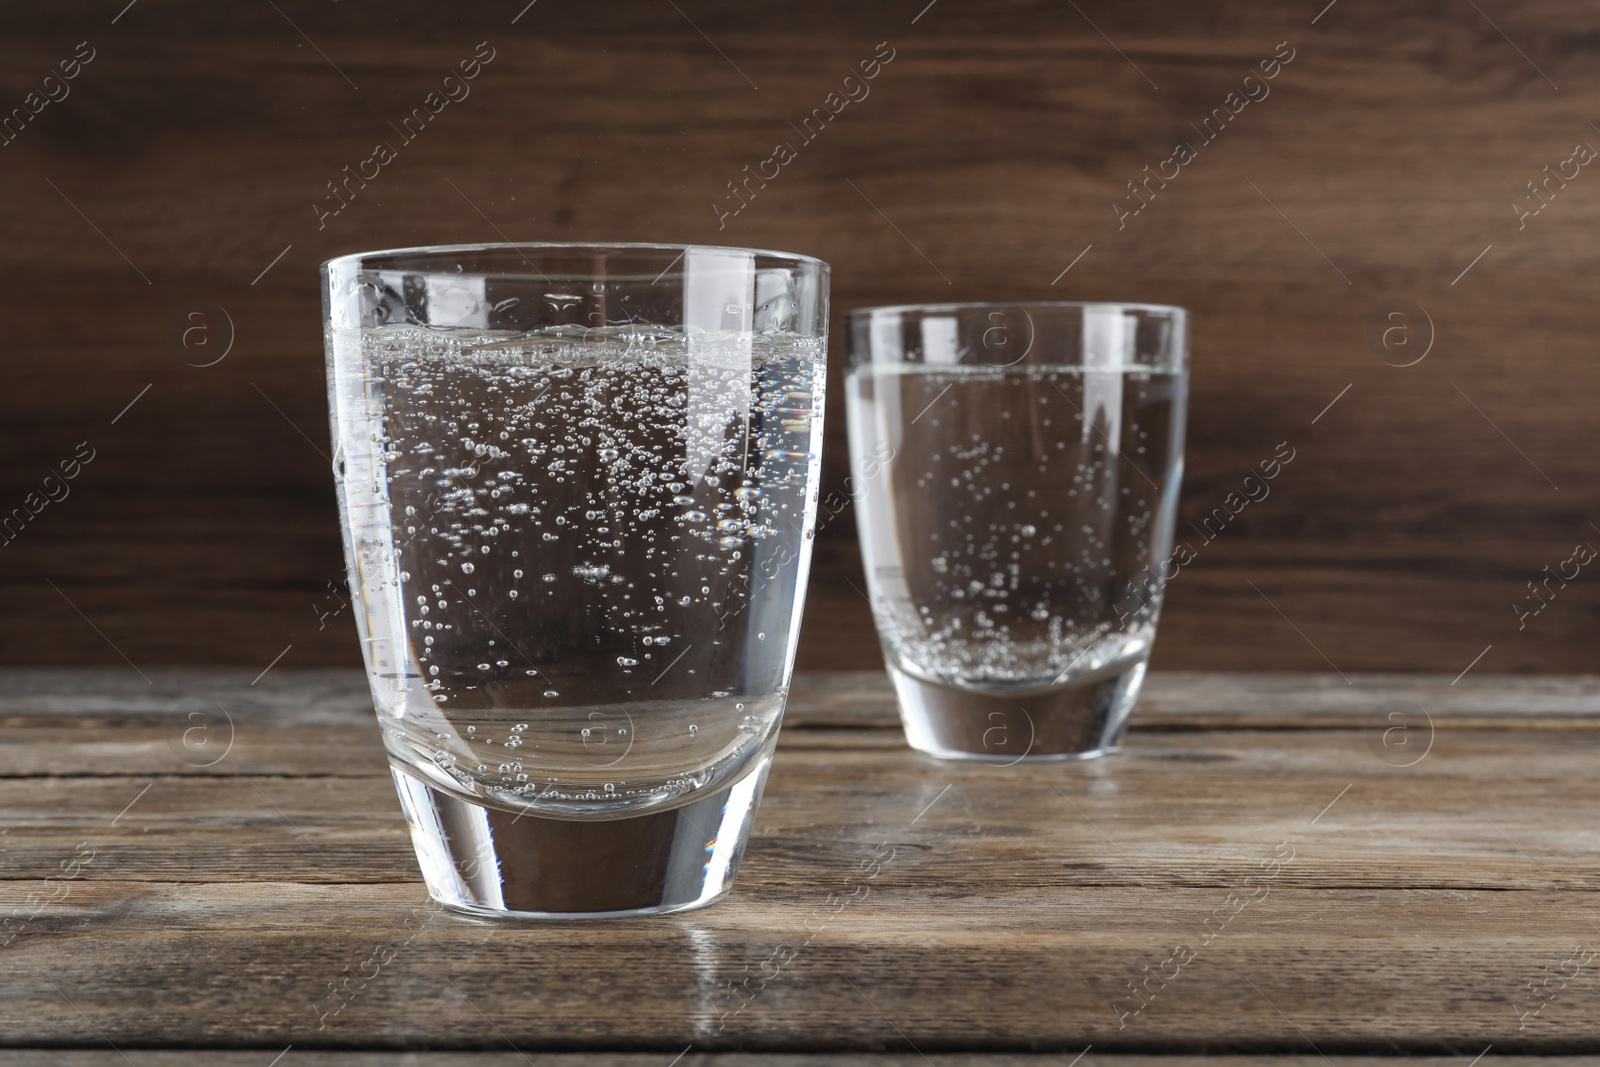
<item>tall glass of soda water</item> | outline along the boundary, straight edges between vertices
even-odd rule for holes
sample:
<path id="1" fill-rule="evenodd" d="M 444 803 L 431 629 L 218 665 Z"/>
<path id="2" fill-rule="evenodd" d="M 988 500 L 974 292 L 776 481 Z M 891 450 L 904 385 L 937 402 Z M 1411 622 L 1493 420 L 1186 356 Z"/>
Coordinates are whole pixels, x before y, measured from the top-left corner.
<path id="1" fill-rule="evenodd" d="M 363 654 L 393 776 L 429 893 L 445 906 L 482 915 L 549 918 L 652 914 L 703 906 L 729 892 L 762 794 L 789 685 L 812 542 L 823 415 L 829 266 L 806 256 L 713 246 L 509 244 L 405 249 L 344 256 L 324 264 L 325 327 L 335 471 Z"/>

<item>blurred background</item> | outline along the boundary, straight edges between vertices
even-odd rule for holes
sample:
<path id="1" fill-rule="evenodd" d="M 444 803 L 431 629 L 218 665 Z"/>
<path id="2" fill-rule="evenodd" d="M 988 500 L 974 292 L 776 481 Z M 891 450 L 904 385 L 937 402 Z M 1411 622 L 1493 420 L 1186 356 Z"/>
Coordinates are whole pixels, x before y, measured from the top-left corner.
<path id="1" fill-rule="evenodd" d="M 80 0 L 52 5 L 5 4 L 0 42 L 0 300 L 7 357 L 0 366 L 1 663 L 13 664 L 357 666 L 329 463 L 317 264 L 343 252 L 417 244 L 512 240 L 703 242 L 807 252 L 833 264 L 834 337 L 823 517 L 801 643 L 801 668 L 879 666 L 850 511 L 838 498 L 844 479 L 842 312 L 857 305 L 944 300 L 1123 300 L 1182 304 L 1192 310 L 1192 396 L 1180 532 L 1199 557 L 1171 584 L 1154 666 L 1171 669 L 1507 672 L 1590 671 L 1600 629 L 1596 510 L 1600 174 L 1588 173 L 1600 141 L 1599 26 L 1588 8 L 1543 0 L 971 3 L 496 0 L 463 6 L 400 0 Z M 1242 503 L 1244 477 L 1292 451 L 1266 497 Z M 783 143 L 795 156 L 763 184 L 741 184 Z"/>

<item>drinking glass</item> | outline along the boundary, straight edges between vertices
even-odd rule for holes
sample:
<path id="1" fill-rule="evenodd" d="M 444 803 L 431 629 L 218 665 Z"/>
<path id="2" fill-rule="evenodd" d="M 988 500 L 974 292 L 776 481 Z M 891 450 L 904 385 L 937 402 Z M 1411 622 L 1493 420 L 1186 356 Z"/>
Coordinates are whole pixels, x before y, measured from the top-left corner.
<path id="1" fill-rule="evenodd" d="M 375 708 L 427 888 L 441 904 L 478 914 L 549 918 L 659 913 L 709 904 L 730 889 L 764 784 L 788 688 L 811 550 L 821 440 L 829 266 L 807 256 L 707 246 L 512 244 L 404 249 L 344 256 L 323 265 L 331 424 L 350 579 Z"/>
<path id="2" fill-rule="evenodd" d="M 909 744 L 934 756 L 995 762 L 1092 757 L 1116 749 L 1142 683 L 1167 580 L 1180 564 L 1171 558 L 1187 392 L 1186 312 L 1178 307 L 1099 303 L 984 304 L 868 308 L 849 315 L 850 365 L 846 385 L 853 491 L 872 609 Z"/>

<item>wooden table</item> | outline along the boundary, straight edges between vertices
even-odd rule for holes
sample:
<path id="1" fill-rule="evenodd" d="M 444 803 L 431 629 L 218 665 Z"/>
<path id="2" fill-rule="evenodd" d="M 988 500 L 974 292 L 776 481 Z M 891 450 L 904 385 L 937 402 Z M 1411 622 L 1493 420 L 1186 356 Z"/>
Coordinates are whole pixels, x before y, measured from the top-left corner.
<path id="1" fill-rule="evenodd" d="M 655 920 L 499 926 L 442 913 L 426 901 L 382 756 L 362 677 L 348 672 L 160 672 L 0 671 L 0 923 L 0 1063 L 246 1065 L 335 1063 L 638 1065 L 699 1064 L 1017 1063 L 1043 1053 L 1064 1064 L 1092 1046 L 1083 1067 L 1233 1062 L 1319 1064 L 1340 1053 L 1431 1054 L 1439 1066 L 1600 1049 L 1600 919 L 1594 909 L 1600 860 L 1600 679 L 1542 678 L 1170 674 L 1153 676 L 1122 755 L 1077 765 L 942 764 L 905 748 L 881 674 L 819 674 L 798 678 L 774 769 L 737 890 L 715 908 Z"/>

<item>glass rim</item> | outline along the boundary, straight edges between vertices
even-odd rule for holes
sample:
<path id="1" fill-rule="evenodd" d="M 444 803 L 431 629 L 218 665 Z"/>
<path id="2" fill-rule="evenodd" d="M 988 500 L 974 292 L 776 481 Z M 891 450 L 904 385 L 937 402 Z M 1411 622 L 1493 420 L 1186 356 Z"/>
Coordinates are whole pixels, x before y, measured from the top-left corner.
<path id="1" fill-rule="evenodd" d="M 852 319 L 890 313 L 902 315 L 910 313 L 978 311 L 1014 308 L 1032 310 L 1083 309 L 1094 308 L 1119 308 L 1152 313 L 1158 313 L 1187 318 L 1189 312 L 1183 306 L 1136 302 L 1104 301 L 961 301 L 939 303 L 884 305 L 850 309 L 845 313 L 847 318 Z"/>
<path id="2" fill-rule="evenodd" d="M 383 256 L 413 255 L 417 256 L 514 250 L 519 251 L 567 251 L 588 250 L 597 252 L 653 251 L 685 253 L 692 249 L 741 253 L 783 260 L 796 265 L 810 265 L 831 276 L 831 266 L 822 259 L 804 254 L 766 249 L 694 243 L 616 242 L 485 242 L 471 243 L 410 246 L 348 253 L 324 260 L 320 268 L 325 271 L 349 265 L 358 268 L 362 260 Z M 415 268 L 405 268 L 410 272 L 429 273 Z"/>

